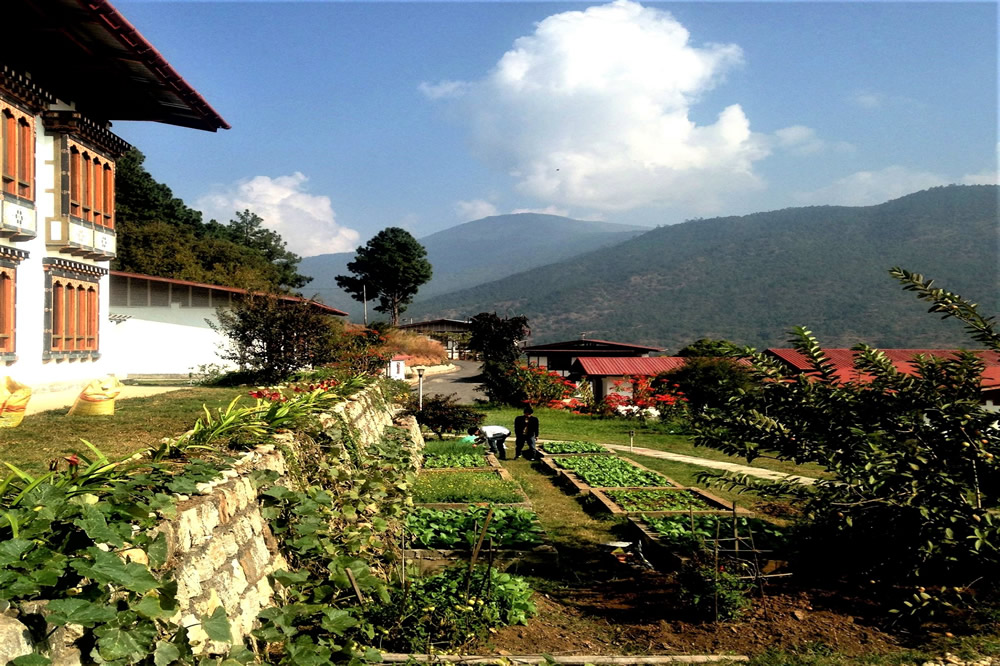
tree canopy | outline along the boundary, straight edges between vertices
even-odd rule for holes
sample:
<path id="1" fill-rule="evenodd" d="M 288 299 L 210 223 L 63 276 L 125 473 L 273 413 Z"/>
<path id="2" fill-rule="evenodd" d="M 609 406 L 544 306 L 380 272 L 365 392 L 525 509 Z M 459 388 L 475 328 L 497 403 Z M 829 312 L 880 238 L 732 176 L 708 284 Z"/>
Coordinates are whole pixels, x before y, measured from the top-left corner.
<path id="1" fill-rule="evenodd" d="M 213 220 L 206 224 L 202 222 L 202 215 L 174 196 L 170 188 L 154 179 L 143 166 L 144 156 L 134 148 L 116 162 L 116 224 L 118 235 L 117 256 L 113 265 L 116 270 L 266 291 L 287 292 L 303 287 L 311 279 L 296 272 L 301 257 L 287 250 L 279 234 L 265 227 L 261 217 L 248 210 L 236 213 L 236 218 L 223 225 Z"/>
<path id="2" fill-rule="evenodd" d="M 364 246 L 357 248 L 355 259 L 347 264 L 347 268 L 353 275 L 337 275 L 336 283 L 357 301 L 379 300 L 375 310 L 389 315 L 391 325 L 397 325 L 400 315 L 412 301 L 420 286 L 429 281 L 432 275 L 432 266 L 426 258 L 426 250 L 409 232 L 397 227 L 389 227 L 379 232 Z"/>
<path id="3" fill-rule="evenodd" d="M 516 401 L 520 393 L 520 388 L 514 382 L 513 374 L 521 352 L 518 343 L 526 338 L 530 333 L 527 317 L 521 316 L 500 318 L 496 313 L 483 312 L 470 319 L 471 326 L 468 347 L 479 354 L 482 360 L 481 376 L 483 384 L 483 390 L 492 401 L 506 403 Z"/>

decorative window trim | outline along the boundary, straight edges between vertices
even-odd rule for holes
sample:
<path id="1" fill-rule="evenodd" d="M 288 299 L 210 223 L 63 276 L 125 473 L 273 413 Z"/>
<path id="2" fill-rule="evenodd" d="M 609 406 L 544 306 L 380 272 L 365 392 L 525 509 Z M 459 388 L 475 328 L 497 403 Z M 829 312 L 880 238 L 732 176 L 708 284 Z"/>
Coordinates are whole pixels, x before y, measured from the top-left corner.
<path id="1" fill-rule="evenodd" d="M 115 166 L 113 160 L 100 152 L 72 139 L 67 139 L 68 163 L 66 169 L 68 176 L 68 214 L 70 218 L 92 224 L 96 227 L 108 230 L 114 230 L 114 188 Z"/>
<path id="2" fill-rule="evenodd" d="M 45 271 L 45 307 L 46 327 L 44 333 L 44 345 L 43 360 L 95 360 L 100 357 L 99 349 L 100 337 L 100 277 L 108 273 L 107 269 L 52 257 L 43 259 L 43 267 Z"/>
<path id="3" fill-rule="evenodd" d="M 0 189 L 5 197 L 21 202 L 33 202 L 35 187 L 35 117 L 31 113 L 0 99 Z"/>
<path id="4" fill-rule="evenodd" d="M 16 360 L 16 326 L 15 322 L 16 306 L 16 281 L 17 277 L 16 262 L 0 262 L 0 360 L 7 361 Z"/>

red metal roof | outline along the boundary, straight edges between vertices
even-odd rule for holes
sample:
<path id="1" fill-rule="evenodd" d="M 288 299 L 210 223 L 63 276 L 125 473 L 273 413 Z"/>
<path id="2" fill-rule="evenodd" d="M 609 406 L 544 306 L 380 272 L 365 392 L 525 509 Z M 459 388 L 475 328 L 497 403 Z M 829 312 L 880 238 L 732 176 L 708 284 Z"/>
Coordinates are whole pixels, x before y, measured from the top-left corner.
<path id="1" fill-rule="evenodd" d="M 913 361 L 915 357 L 920 355 L 941 358 L 955 358 L 960 351 L 953 349 L 881 349 L 898 371 L 907 374 L 914 374 L 916 367 Z M 867 381 L 871 379 L 870 375 L 858 372 L 853 366 L 853 360 L 856 353 L 850 349 L 824 349 L 824 353 L 834 368 L 836 377 L 842 381 Z M 982 377 L 983 387 L 1000 386 L 1000 353 L 983 350 L 971 350 L 987 365 Z M 811 367 L 805 357 L 796 350 L 787 348 L 771 348 L 764 351 L 797 370 L 808 371 Z"/>
<path id="2" fill-rule="evenodd" d="M 250 292 L 246 289 L 223 286 L 184 280 L 147 275 L 128 272 L 111 270 L 110 275 L 114 277 L 131 278 L 177 285 L 204 288 L 231 293 L 244 295 Z M 291 302 L 304 302 L 326 313 L 346 317 L 348 313 L 321 303 L 317 301 L 290 295 L 279 295 L 279 299 Z"/>
<path id="3" fill-rule="evenodd" d="M 591 376 L 651 376 L 676 369 L 684 365 L 687 359 L 683 357 L 581 357 L 576 360 L 581 367 L 584 374 Z"/>

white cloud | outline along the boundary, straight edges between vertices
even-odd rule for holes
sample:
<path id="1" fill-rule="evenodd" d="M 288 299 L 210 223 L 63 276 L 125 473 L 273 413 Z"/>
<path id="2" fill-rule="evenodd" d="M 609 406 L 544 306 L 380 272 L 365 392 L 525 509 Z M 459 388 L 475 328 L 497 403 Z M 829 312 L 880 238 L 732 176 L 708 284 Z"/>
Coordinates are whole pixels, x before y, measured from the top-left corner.
<path id="1" fill-rule="evenodd" d="M 859 91 L 850 97 L 850 101 L 854 104 L 865 109 L 877 109 L 882 107 L 886 101 L 886 96 L 880 93 L 867 91 Z"/>
<path id="2" fill-rule="evenodd" d="M 279 233 L 286 242 L 289 250 L 303 256 L 349 251 L 356 249 L 359 236 L 358 232 L 338 224 L 329 197 L 310 194 L 303 188 L 308 179 L 301 173 L 297 172 L 291 175 L 275 177 L 258 176 L 215 188 L 212 192 L 199 198 L 194 206 L 206 216 L 224 223 L 234 218 L 237 211 L 248 209 L 260 216 L 264 221 L 264 226 Z"/>
<path id="3" fill-rule="evenodd" d="M 891 166 L 877 171 L 860 171 L 839 179 L 830 185 L 812 192 L 797 194 L 796 198 L 800 203 L 807 204 L 845 205 L 854 206 L 877 204 L 921 190 L 954 182 L 938 174 L 914 170 L 901 166 Z"/>
<path id="4" fill-rule="evenodd" d="M 966 185 L 996 185 L 1000 184 L 1000 176 L 997 169 L 987 169 L 980 172 L 963 176 L 960 182 Z"/>
<path id="5" fill-rule="evenodd" d="M 845 152 L 852 152 L 857 149 L 850 143 L 841 141 L 835 142 L 828 141 L 819 137 L 814 129 L 800 125 L 794 125 L 774 131 L 774 139 L 776 147 L 797 155 L 811 155 L 828 151 Z"/>
<path id="6" fill-rule="evenodd" d="M 457 201 L 454 207 L 457 215 L 462 221 L 471 221 L 480 219 L 491 216 L 497 215 L 498 211 L 495 205 L 485 200 L 479 199 L 466 201 Z"/>
<path id="7" fill-rule="evenodd" d="M 670 13 L 626 0 L 551 16 L 538 23 L 533 34 L 519 38 L 488 75 L 477 81 L 421 86 L 429 97 L 453 96 L 452 103 L 462 104 L 480 155 L 506 169 L 516 180 L 520 192 L 555 206 L 585 207 L 600 210 L 622 210 L 648 205 L 684 205 L 708 211 L 719 206 L 719 192 L 735 195 L 762 185 L 753 171 L 754 163 L 768 154 L 767 140 L 751 132 L 749 120 L 737 103 L 720 110 L 714 123 L 700 126 L 689 118 L 692 106 L 742 60 L 742 50 L 735 44 L 694 45 L 687 30 Z"/>
<path id="8" fill-rule="evenodd" d="M 569 211 L 566 209 L 551 205 L 543 208 L 519 208 L 511 211 L 512 214 L 525 213 L 533 213 L 553 215 L 567 217 L 569 217 Z"/>

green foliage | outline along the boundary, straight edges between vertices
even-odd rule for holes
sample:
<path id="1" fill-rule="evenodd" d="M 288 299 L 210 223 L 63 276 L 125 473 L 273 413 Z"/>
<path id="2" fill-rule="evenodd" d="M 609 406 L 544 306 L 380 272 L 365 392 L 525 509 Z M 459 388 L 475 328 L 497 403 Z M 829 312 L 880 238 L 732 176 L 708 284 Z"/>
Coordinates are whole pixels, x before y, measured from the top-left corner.
<path id="1" fill-rule="evenodd" d="M 731 571 L 727 571 L 724 565 L 718 567 L 697 563 L 688 563 L 682 569 L 678 578 L 681 588 L 681 601 L 690 605 L 701 618 L 706 620 L 727 621 L 738 619 L 750 604 L 747 594 L 750 589 L 751 581 L 742 579 Z"/>
<path id="2" fill-rule="evenodd" d="M 688 358 L 683 366 L 669 372 L 657 375 L 652 384 L 657 391 L 667 387 L 682 391 L 692 409 L 722 408 L 730 397 L 738 393 L 753 390 L 754 385 L 748 368 L 729 358 L 692 356 Z"/>
<path id="3" fill-rule="evenodd" d="M 792 345 L 809 360 L 811 371 L 798 375 L 765 356 L 749 351 L 761 390 L 740 395 L 729 403 L 727 413 L 708 413 L 697 426 L 696 443 L 750 459 L 769 454 L 780 459 L 824 464 L 833 475 L 809 489 L 796 489 L 812 537 L 807 559 L 826 571 L 894 582 L 965 584 L 981 576 L 985 586 L 1000 563 L 1000 522 L 987 508 L 1000 500 L 996 484 L 1000 446 L 995 417 L 980 406 L 981 361 L 971 353 L 961 353 L 954 358 L 917 357 L 912 375 L 899 373 L 882 352 L 862 344 L 855 347 L 854 371 L 868 381 L 842 381 L 810 331 L 795 330 Z M 974 305 L 958 296 L 932 287 L 919 276 L 895 268 L 892 273 L 906 286 L 934 304 L 932 310 L 964 321 L 977 339 L 1000 351 L 1000 342 L 991 320 L 979 316 Z M 732 487 L 745 485 L 738 479 L 731 479 Z"/>
<path id="4" fill-rule="evenodd" d="M 563 406 L 562 400 L 572 397 L 576 390 L 576 385 L 557 373 L 536 366 L 515 364 L 509 371 L 513 400 L 521 403 L 558 408 Z"/>
<path id="5" fill-rule="evenodd" d="M 443 548 L 472 547 L 479 538 L 489 508 L 471 506 L 466 509 L 440 509 L 418 508 L 407 517 L 407 529 L 415 546 L 429 548 Z M 534 512 L 518 507 L 493 507 L 493 514 L 487 529 L 487 537 L 496 548 L 525 547 L 542 543 L 542 531 Z"/>
<path id="6" fill-rule="evenodd" d="M 714 508 L 698 496 L 686 490 L 607 490 L 606 495 L 626 511 L 654 511 L 708 510 Z"/>
<path id="7" fill-rule="evenodd" d="M 242 370 L 251 372 L 258 382 L 268 383 L 284 380 L 297 370 L 331 361 L 333 356 L 335 331 L 328 315 L 321 314 L 308 302 L 289 302 L 275 295 L 251 293 L 228 309 L 218 309 L 219 324 L 212 326 L 229 339 L 230 347 L 220 352 L 221 358 L 237 363 Z"/>
<path id="8" fill-rule="evenodd" d="M 714 541 L 717 534 L 731 534 L 734 528 L 732 516 L 726 516 L 711 514 L 699 514 L 694 516 L 684 515 L 660 517 L 644 516 L 643 520 L 658 536 L 662 543 L 679 554 L 689 555 L 708 551 L 708 543 Z M 737 516 L 735 527 L 739 534 L 748 539 L 752 535 L 753 546 L 762 550 L 775 550 L 784 548 L 787 541 L 785 531 L 764 520 L 742 516 Z"/>
<path id="9" fill-rule="evenodd" d="M 491 472 L 449 472 L 423 473 L 418 477 L 413 489 L 413 501 L 419 503 L 450 503 L 491 502 L 503 504 L 522 502 L 524 498 L 515 482 L 503 480 L 499 475 Z"/>
<path id="10" fill-rule="evenodd" d="M 482 389 L 490 400 L 502 404 L 513 404 L 521 400 L 521 393 L 512 375 L 520 355 L 518 344 L 529 335 L 528 320 L 522 316 L 500 318 L 496 313 L 481 312 L 470 319 L 470 336 L 468 348 L 478 354 L 482 361 Z"/>
<path id="11" fill-rule="evenodd" d="M 346 265 L 352 275 L 340 275 L 336 277 L 337 285 L 359 302 L 378 299 L 379 303 L 374 310 L 390 315 L 391 326 L 399 324 L 399 316 L 417 293 L 419 287 L 430 280 L 433 268 L 426 258 L 426 250 L 409 232 L 397 227 L 389 227 L 379 232 L 365 246 L 356 248 L 355 259 Z"/>
<path id="12" fill-rule="evenodd" d="M 546 442 L 541 445 L 546 453 L 556 454 L 587 453 L 610 453 L 604 446 L 590 442 L 580 441 L 574 441 L 572 442 Z"/>
<path id="13" fill-rule="evenodd" d="M 666 477 L 659 474 L 641 469 L 624 459 L 611 455 L 590 455 L 562 457 L 553 459 L 558 466 L 571 471 L 593 487 L 619 487 L 666 486 L 670 485 Z"/>
<path id="14" fill-rule="evenodd" d="M 427 454 L 424 458 L 424 467 L 431 469 L 481 467 L 488 466 L 484 454 L 484 450 L 477 448 L 470 452 L 456 453 Z"/>
<path id="15" fill-rule="evenodd" d="M 143 167 L 144 156 L 133 148 L 116 162 L 115 186 L 116 224 L 119 239 L 114 268 L 130 272 L 259 290 L 284 292 L 304 286 L 311 279 L 296 273 L 300 257 L 285 249 L 285 243 L 276 232 L 263 228 L 263 219 L 248 210 L 236 214 L 237 218 L 224 226 L 214 221 L 203 225 L 201 215 L 173 195 L 169 187 L 156 181 Z"/>
<path id="16" fill-rule="evenodd" d="M 727 356 L 732 350 L 734 346 L 730 341 L 706 338 L 702 338 L 685 346 L 676 352 L 675 356 L 684 357 L 701 357 L 706 358 Z"/>
<path id="17" fill-rule="evenodd" d="M 407 406 L 407 413 L 415 417 L 419 424 L 431 430 L 441 440 L 444 433 L 464 433 L 471 427 L 477 427 L 483 424 L 486 415 L 467 405 L 459 404 L 456 394 L 446 395 L 440 394 L 424 395 L 422 409 L 418 409 L 417 396 L 410 394 Z"/>
<path id="18" fill-rule="evenodd" d="M 373 621 L 382 628 L 377 637 L 380 648 L 388 651 L 417 652 L 462 648 L 487 635 L 487 631 L 495 627 L 526 623 L 538 610 L 531 600 L 532 591 L 523 578 L 481 566 L 474 568 L 470 577 L 467 566 L 460 565 L 431 576 L 411 580 L 407 586 L 395 589 L 392 599 L 373 611 Z"/>

